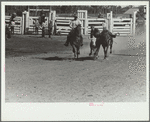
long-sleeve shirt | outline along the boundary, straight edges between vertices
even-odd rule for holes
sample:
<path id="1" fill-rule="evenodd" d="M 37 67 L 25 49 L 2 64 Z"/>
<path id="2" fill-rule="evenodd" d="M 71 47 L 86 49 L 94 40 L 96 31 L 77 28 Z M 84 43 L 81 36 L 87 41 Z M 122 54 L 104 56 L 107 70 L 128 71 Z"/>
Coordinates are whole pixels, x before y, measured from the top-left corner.
<path id="1" fill-rule="evenodd" d="M 37 20 L 35 23 L 35 27 L 39 27 L 39 22 Z"/>
<path id="2" fill-rule="evenodd" d="M 81 24 L 81 22 L 78 18 L 77 20 L 74 20 L 70 22 L 70 27 L 74 29 L 75 28 L 80 24 Z"/>
<path id="3" fill-rule="evenodd" d="M 15 26 L 15 22 L 13 21 L 11 21 L 11 27 L 14 27 Z"/>

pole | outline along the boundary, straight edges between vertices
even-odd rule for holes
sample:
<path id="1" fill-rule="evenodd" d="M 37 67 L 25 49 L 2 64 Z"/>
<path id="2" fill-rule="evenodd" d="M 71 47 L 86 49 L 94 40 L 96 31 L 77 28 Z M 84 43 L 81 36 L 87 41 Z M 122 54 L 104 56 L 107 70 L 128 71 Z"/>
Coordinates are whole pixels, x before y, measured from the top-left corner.
<path id="1" fill-rule="evenodd" d="M 136 23 L 136 16 L 137 12 L 136 10 L 133 14 L 133 35 L 135 35 Z"/>

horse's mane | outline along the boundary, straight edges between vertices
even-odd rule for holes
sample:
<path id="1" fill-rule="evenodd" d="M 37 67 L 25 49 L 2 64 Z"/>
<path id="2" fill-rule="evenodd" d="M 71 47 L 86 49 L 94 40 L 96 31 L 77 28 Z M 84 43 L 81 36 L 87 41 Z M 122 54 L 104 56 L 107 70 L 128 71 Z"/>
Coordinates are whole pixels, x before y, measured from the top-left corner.
<path id="1" fill-rule="evenodd" d="M 97 29 L 99 28 L 95 28 L 93 32 L 94 37 L 98 38 L 99 36 L 100 38 L 101 34 L 99 30 Z"/>

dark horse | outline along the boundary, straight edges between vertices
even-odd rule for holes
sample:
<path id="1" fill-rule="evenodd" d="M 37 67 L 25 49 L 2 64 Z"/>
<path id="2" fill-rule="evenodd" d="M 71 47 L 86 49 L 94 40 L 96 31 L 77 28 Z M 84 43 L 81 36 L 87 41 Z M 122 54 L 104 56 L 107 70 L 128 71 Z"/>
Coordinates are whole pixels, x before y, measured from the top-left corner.
<path id="1" fill-rule="evenodd" d="M 73 49 L 74 57 L 75 59 L 77 56 L 77 60 L 78 59 L 80 52 L 80 48 L 83 41 L 83 39 L 81 33 L 81 25 L 79 25 L 72 31 L 71 32 L 67 37 L 67 42 L 69 39 L 70 45 L 71 45 Z"/>
<path id="2" fill-rule="evenodd" d="M 96 27 L 93 32 L 93 34 L 96 39 L 96 50 L 94 54 L 94 56 L 95 60 L 98 56 L 98 53 L 101 45 L 102 45 L 104 52 L 104 59 L 108 58 L 107 57 L 107 52 L 110 45 L 110 53 L 112 53 L 113 37 L 114 39 L 117 35 L 118 34 L 113 35 L 112 33 L 107 30 L 103 30 L 100 34 L 100 32 Z"/>

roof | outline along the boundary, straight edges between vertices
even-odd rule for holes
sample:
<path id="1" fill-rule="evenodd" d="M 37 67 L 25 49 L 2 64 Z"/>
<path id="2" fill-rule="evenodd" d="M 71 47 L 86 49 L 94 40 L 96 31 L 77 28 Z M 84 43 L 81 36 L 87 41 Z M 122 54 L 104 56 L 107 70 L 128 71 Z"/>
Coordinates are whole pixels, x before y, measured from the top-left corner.
<path id="1" fill-rule="evenodd" d="M 124 14 L 132 14 L 136 11 L 139 11 L 139 8 L 135 7 L 136 8 L 131 8 L 127 10 Z"/>

